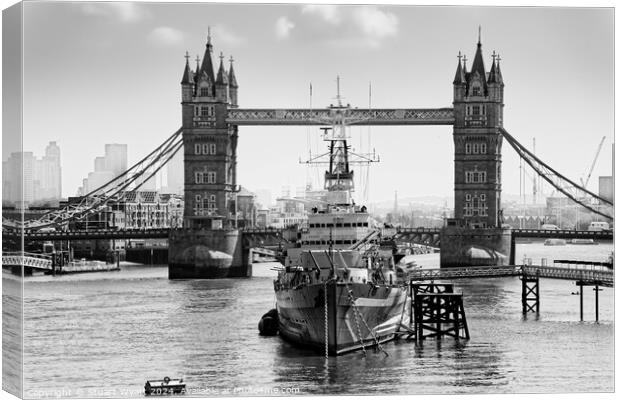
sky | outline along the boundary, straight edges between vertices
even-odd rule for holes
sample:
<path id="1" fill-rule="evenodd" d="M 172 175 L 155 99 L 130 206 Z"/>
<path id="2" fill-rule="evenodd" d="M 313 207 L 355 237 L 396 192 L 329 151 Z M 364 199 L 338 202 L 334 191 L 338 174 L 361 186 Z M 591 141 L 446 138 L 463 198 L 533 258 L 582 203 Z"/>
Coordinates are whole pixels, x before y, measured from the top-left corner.
<path id="1" fill-rule="evenodd" d="M 214 61 L 219 64 L 218 53 L 234 57 L 240 108 L 320 107 L 334 103 L 337 74 L 345 101 L 355 107 L 367 107 L 372 84 L 371 107 L 424 108 L 451 107 L 453 82 L 459 50 L 472 61 L 481 25 L 483 57 L 488 71 L 493 50 L 500 54 L 505 88 L 504 128 L 529 149 L 536 138 L 536 154 L 555 169 L 576 181 L 587 175 L 602 137 L 607 136 L 588 188 L 598 190 L 598 175 L 611 175 L 614 120 L 614 74 L 613 9 L 604 8 L 359 6 L 168 3 L 78 3 L 26 2 L 24 8 L 24 80 L 23 149 L 41 156 L 48 141 L 56 141 L 61 148 L 63 196 L 74 195 L 107 143 L 127 143 L 130 166 L 181 127 L 180 86 L 186 52 L 202 57 L 209 25 L 214 47 Z M 453 196 L 453 144 L 451 126 L 352 128 L 352 142 L 357 151 L 368 151 L 367 134 L 381 161 L 370 169 L 369 201 L 392 200 L 397 189 L 400 197 Z M 319 127 L 244 127 L 239 127 L 238 182 L 251 190 L 266 189 L 279 194 L 283 186 L 304 186 L 309 175 L 301 160 L 308 156 L 308 134 L 313 150 L 317 150 Z M 503 193 L 519 194 L 519 160 L 506 142 L 503 148 Z M 3 161 L 12 149 L 4 145 Z M 309 83 L 314 89 L 310 100 Z"/>

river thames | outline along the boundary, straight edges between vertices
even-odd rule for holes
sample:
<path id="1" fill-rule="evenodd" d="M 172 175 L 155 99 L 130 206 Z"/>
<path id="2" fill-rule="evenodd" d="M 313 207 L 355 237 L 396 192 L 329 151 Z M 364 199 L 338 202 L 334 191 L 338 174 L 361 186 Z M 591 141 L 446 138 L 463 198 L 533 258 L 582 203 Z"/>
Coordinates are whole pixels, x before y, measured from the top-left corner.
<path id="1" fill-rule="evenodd" d="M 254 277 L 247 279 L 169 281 L 166 266 L 123 266 L 121 271 L 52 277 L 40 276 L 26 278 L 24 289 L 24 394 L 26 398 L 63 397 L 142 397 L 146 379 L 184 378 L 189 393 L 201 396 L 327 394 L 431 394 L 610 392 L 614 390 L 614 289 L 605 287 L 600 293 L 600 322 L 595 324 L 594 293 L 591 287 L 584 287 L 584 322 L 579 322 L 579 296 L 570 294 L 578 290 L 573 281 L 541 279 L 541 314 L 524 317 L 521 312 L 521 283 L 517 277 L 459 281 L 454 290 L 462 293 L 471 337 L 470 341 L 426 340 L 420 345 L 403 340 L 384 345 L 390 357 L 371 350 L 365 360 L 359 352 L 325 360 L 322 355 L 294 347 L 277 337 L 258 336 L 257 324 L 261 316 L 274 306 L 272 264 L 254 264 Z M 606 261 L 614 245 L 548 247 L 538 243 L 517 245 L 517 260 L 530 256 L 535 264 L 540 258 Z M 4 271 L 3 305 L 9 312 L 18 306 L 19 281 Z M 418 261 L 425 267 L 437 267 L 438 255 L 424 255 Z M 17 357 L 18 350 L 5 335 L 4 346 Z"/>

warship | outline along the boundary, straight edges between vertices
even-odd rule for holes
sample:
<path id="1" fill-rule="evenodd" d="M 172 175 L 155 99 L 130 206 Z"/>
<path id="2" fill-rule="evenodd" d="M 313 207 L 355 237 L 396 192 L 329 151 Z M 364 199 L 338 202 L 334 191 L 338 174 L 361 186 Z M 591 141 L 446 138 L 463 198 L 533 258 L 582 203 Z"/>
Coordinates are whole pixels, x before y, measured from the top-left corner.
<path id="1" fill-rule="evenodd" d="M 354 172 L 350 167 L 352 154 L 360 162 L 374 162 L 374 156 L 355 154 L 347 142 L 348 112 L 350 106 L 343 106 L 338 89 L 338 104 L 330 106 L 331 127 L 323 129 L 323 138 L 328 144 L 327 162 L 329 166 L 324 175 L 325 196 L 308 213 L 308 227 L 301 235 L 298 247 L 288 249 L 274 283 L 279 334 L 286 340 L 300 346 L 311 347 L 330 355 L 337 355 L 378 345 L 394 338 L 406 311 L 407 292 L 406 285 L 407 268 L 395 261 L 393 244 L 381 238 L 381 228 L 375 223 L 365 206 L 356 205 L 351 196 L 354 188 Z"/>

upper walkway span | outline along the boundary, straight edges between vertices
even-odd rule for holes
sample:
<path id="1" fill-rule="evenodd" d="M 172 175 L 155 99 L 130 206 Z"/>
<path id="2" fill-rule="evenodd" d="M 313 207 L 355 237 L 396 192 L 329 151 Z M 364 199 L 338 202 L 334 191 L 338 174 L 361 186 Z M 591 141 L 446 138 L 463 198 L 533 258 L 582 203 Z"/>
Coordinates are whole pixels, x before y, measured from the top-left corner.
<path id="1" fill-rule="evenodd" d="M 336 118 L 341 118 L 349 125 L 371 125 L 375 126 L 386 125 L 453 125 L 455 120 L 453 108 L 409 109 L 374 109 L 340 108 L 309 109 L 229 109 L 226 118 L 227 123 L 235 125 L 331 125 Z"/>

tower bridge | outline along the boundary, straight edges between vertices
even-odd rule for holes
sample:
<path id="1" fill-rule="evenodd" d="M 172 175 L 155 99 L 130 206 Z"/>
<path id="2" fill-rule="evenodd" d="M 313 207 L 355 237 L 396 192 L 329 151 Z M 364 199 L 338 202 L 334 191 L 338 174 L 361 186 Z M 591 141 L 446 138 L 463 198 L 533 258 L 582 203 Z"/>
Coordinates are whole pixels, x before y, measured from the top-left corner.
<path id="1" fill-rule="evenodd" d="M 5 223 L 22 231 L 39 226 L 61 226 L 69 221 L 82 219 L 95 212 L 127 190 L 129 184 L 152 176 L 178 151 L 183 151 L 185 204 L 182 228 L 168 231 L 170 278 L 194 278 L 228 276 L 247 276 L 251 274 L 248 244 L 243 241 L 244 232 L 237 229 L 234 216 L 237 182 L 237 150 L 239 127 L 257 125 L 331 125 L 336 122 L 351 125 L 451 125 L 454 145 L 454 216 L 438 234 L 429 232 L 420 233 L 441 244 L 441 264 L 445 267 L 469 265 L 506 265 L 511 259 L 513 243 L 519 232 L 502 227 L 501 193 L 502 189 L 502 147 L 504 140 L 543 178 L 573 201 L 608 219 L 614 218 L 583 199 L 594 199 L 600 204 L 613 205 L 562 175 L 531 153 L 503 128 L 504 84 L 499 55 L 493 52 L 489 70 L 485 66 L 481 41 L 479 36 L 471 67 L 460 51 L 453 80 L 452 107 L 436 108 L 357 108 L 341 105 L 324 108 L 286 108 L 270 109 L 240 108 L 238 102 L 239 86 L 231 58 L 226 69 L 222 52 L 216 74 L 212 58 L 213 46 L 209 34 L 202 61 L 197 57 L 195 69 L 191 68 L 187 54 L 181 80 L 181 128 L 125 174 L 85 196 L 83 202 L 34 221 Z M 484 248 L 493 256 L 488 259 L 471 259 L 472 248 Z M 576 232 L 566 233 L 581 238 Z"/>

